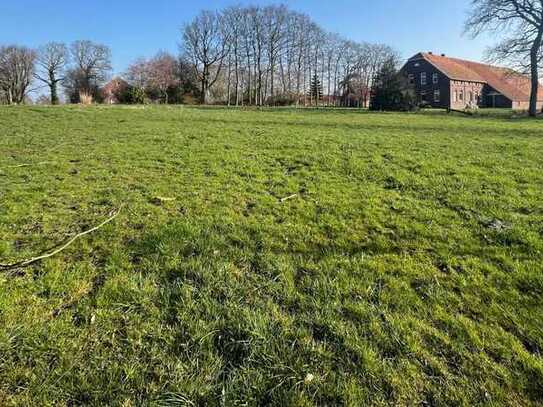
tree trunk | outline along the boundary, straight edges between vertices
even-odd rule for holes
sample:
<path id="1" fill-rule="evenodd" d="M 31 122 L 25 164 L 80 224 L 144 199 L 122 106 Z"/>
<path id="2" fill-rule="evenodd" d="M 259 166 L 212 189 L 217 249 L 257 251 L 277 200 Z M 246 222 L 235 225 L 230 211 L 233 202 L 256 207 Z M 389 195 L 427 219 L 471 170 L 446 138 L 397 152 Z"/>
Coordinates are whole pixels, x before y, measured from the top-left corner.
<path id="1" fill-rule="evenodd" d="M 331 59 L 330 55 L 328 59 L 327 70 L 327 99 L 326 106 L 328 107 L 330 106 L 330 102 L 331 84 Z"/>
<path id="2" fill-rule="evenodd" d="M 55 72 L 51 70 L 49 70 L 48 74 L 49 78 L 49 82 L 48 84 L 50 88 L 50 96 L 51 104 L 53 105 L 57 105 L 59 104 L 59 100 L 58 96 L 57 87 L 59 80 L 56 79 Z"/>
<path id="3" fill-rule="evenodd" d="M 301 80 L 302 68 L 302 57 L 301 50 L 298 59 L 297 69 L 296 76 L 296 106 L 298 107 L 300 103 L 301 96 L 300 95 Z"/>
<path id="4" fill-rule="evenodd" d="M 237 45 L 234 51 L 235 59 L 235 105 L 238 106 L 239 104 L 239 63 Z"/>
<path id="5" fill-rule="evenodd" d="M 248 94 L 248 105 L 250 106 L 252 103 L 251 91 L 252 83 L 252 74 L 251 69 L 252 69 L 250 61 L 249 50 L 247 50 L 247 66 L 248 80 L 247 84 Z"/>
<path id="6" fill-rule="evenodd" d="M 228 62 L 227 81 L 227 106 L 230 106 L 231 104 L 231 57 L 229 54 L 228 58 Z"/>
<path id="7" fill-rule="evenodd" d="M 210 80 L 209 82 L 210 74 L 210 66 L 205 66 L 203 70 L 202 83 L 202 92 L 201 101 L 204 105 L 208 103 L 208 94 L 210 87 Z"/>
<path id="8" fill-rule="evenodd" d="M 338 100 L 338 76 L 339 64 L 336 60 L 334 75 L 334 85 L 333 89 L 334 101 L 334 106 L 337 107 L 338 105 L 337 98 Z"/>
<path id="9" fill-rule="evenodd" d="M 206 88 L 206 77 L 204 72 L 201 82 L 201 94 L 200 98 L 201 104 L 205 105 L 207 101 L 206 98 L 207 89 Z"/>
<path id="10" fill-rule="evenodd" d="M 57 105 L 59 104 L 59 100 L 57 90 L 57 83 L 56 81 L 52 81 L 50 85 L 51 105 Z"/>
<path id="11" fill-rule="evenodd" d="M 275 64 L 275 60 L 273 57 L 270 61 L 270 100 L 273 105 L 275 105 L 274 98 L 274 80 L 275 70 L 274 72 Z"/>
<path id="12" fill-rule="evenodd" d="M 530 52 L 531 74 L 531 89 L 529 110 L 529 114 L 532 118 L 537 116 L 537 107 L 539 84 L 539 74 L 538 69 L 539 59 L 538 57 L 541 46 L 541 42 L 543 37 L 543 30 L 538 35 L 532 47 Z"/>

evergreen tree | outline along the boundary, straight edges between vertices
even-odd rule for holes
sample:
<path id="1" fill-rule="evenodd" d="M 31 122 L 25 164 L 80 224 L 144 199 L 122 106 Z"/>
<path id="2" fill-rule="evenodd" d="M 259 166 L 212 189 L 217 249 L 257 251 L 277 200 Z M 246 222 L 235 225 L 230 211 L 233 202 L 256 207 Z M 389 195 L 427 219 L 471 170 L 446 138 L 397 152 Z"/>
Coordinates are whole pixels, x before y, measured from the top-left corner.
<path id="1" fill-rule="evenodd" d="M 322 99 L 322 84 L 316 72 L 311 79 L 310 88 L 310 94 L 311 100 L 315 100 L 316 106 Z"/>
<path id="2" fill-rule="evenodd" d="M 370 110 L 393 111 L 408 111 L 416 109 L 417 105 L 414 89 L 409 85 L 407 80 L 402 73 L 397 72 L 395 60 L 389 59 L 378 72 L 374 79 L 371 93 Z"/>

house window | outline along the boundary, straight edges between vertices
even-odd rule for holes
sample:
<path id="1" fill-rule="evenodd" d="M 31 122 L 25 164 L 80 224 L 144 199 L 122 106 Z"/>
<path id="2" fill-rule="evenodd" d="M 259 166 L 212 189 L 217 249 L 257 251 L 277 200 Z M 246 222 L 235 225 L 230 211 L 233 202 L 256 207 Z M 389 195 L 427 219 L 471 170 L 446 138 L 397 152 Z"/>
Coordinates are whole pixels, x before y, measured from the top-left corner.
<path id="1" fill-rule="evenodd" d="M 464 101 L 464 92 L 465 91 L 461 90 L 459 92 L 459 101 L 462 101 L 460 102 Z"/>
<path id="2" fill-rule="evenodd" d="M 439 103 L 440 101 L 440 90 L 435 90 L 434 93 L 434 102 Z"/>
<path id="3" fill-rule="evenodd" d="M 455 90 L 453 96 L 453 102 L 455 102 L 455 104 L 458 100 L 458 92 L 459 91 Z"/>
<path id="4" fill-rule="evenodd" d="M 470 91 L 469 94 L 469 102 L 473 102 L 474 100 L 474 95 L 472 91 Z"/>
<path id="5" fill-rule="evenodd" d="M 438 84 L 439 82 L 439 75 L 436 73 L 434 73 L 433 76 L 433 84 Z"/>
<path id="6" fill-rule="evenodd" d="M 427 76 L 426 72 L 422 72 L 421 75 L 421 85 L 427 85 Z"/>
<path id="7" fill-rule="evenodd" d="M 427 95 L 426 91 L 422 91 L 421 94 L 421 101 L 423 102 L 427 102 Z"/>
<path id="8" fill-rule="evenodd" d="M 409 74 L 408 77 L 408 81 L 410 85 L 414 85 L 415 83 L 415 75 L 413 74 Z"/>

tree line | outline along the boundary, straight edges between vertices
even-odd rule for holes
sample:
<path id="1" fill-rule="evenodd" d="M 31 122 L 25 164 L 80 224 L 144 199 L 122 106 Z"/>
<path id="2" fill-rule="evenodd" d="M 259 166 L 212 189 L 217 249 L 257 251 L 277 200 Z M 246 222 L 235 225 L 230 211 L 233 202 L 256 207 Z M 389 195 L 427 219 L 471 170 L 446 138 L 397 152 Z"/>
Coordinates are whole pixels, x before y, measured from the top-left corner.
<path id="1" fill-rule="evenodd" d="M 76 103 L 104 102 L 111 93 L 117 103 L 181 103 L 183 95 L 194 93 L 198 97 L 196 76 L 191 65 L 180 56 L 176 57 L 164 52 L 159 52 L 152 58 L 136 60 L 117 80 L 107 83 L 111 76 L 111 51 L 108 46 L 81 39 L 68 45 L 63 43 L 51 42 L 36 49 L 16 45 L 0 46 L 0 103 L 9 104 L 21 104 L 27 102 L 30 92 L 41 92 L 40 99 L 49 104 L 59 104 L 63 93 L 65 102 Z M 118 85 L 111 88 L 112 83 Z"/>
<path id="2" fill-rule="evenodd" d="M 223 100 L 230 105 L 273 105 L 282 104 L 366 106 L 369 100 L 372 79 L 385 62 L 391 59 L 399 60 L 398 53 L 387 45 L 354 42 L 326 31 L 304 14 L 290 10 L 285 5 L 273 6 L 230 7 L 220 11 L 203 11 L 183 28 L 182 49 L 185 59 L 191 62 L 195 69 L 199 83 L 201 102 L 206 103 L 210 100 Z M 322 92 L 311 92 L 311 81 L 319 81 Z"/>
<path id="3" fill-rule="evenodd" d="M 220 11 L 204 11 L 182 27 L 180 38 L 180 54 L 175 56 L 162 51 L 150 58 L 139 58 L 129 65 L 116 86 L 103 88 L 111 74 L 111 50 L 105 45 L 83 40 L 69 45 L 53 42 L 36 49 L 13 45 L 0 47 L 0 102 L 18 104 L 24 102 L 30 91 L 48 89 L 48 103 L 59 104 L 61 88 L 67 102 L 103 101 L 110 91 L 120 103 L 143 103 L 147 101 L 162 103 L 180 103 L 189 97 L 200 103 L 216 103 L 239 106 L 244 105 L 317 105 L 362 107 L 368 105 L 373 77 L 387 60 L 399 61 L 399 54 L 388 45 L 354 42 L 324 30 L 306 15 L 281 6 L 268 6 L 230 7 Z"/>
<path id="4" fill-rule="evenodd" d="M 30 92 L 44 88 L 48 89 L 48 103 L 59 104 L 61 87 L 66 101 L 74 103 L 115 99 L 122 103 L 180 103 L 192 98 L 202 103 L 218 103 L 230 105 L 264 105 L 345 106 L 368 107 L 373 85 L 383 86 L 382 75 L 400 63 L 398 53 L 388 45 L 352 41 L 325 30 L 306 15 L 289 9 L 283 5 L 231 7 L 218 11 L 203 11 L 181 29 L 180 53 L 176 56 L 160 51 L 152 58 L 141 58 L 133 62 L 114 84 L 105 84 L 111 73 L 111 50 L 107 46 L 83 40 L 68 45 L 52 42 L 35 50 L 22 46 L 0 46 L 0 103 L 24 103 Z M 539 0 L 472 0 L 472 10 L 466 23 L 466 31 L 476 36 L 484 32 L 500 33 L 503 40 L 490 50 L 489 59 L 517 67 L 531 76 L 530 115 L 535 116 L 537 112 L 540 66 L 543 61 L 543 2 Z"/>
<path id="5" fill-rule="evenodd" d="M 49 92 L 49 100 L 51 104 L 58 104 L 60 100 L 59 93 L 59 86 L 63 87 L 67 98 L 70 102 L 77 103 L 86 98 L 98 97 L 101 85 L 107 80 L 111 67 L 111 51 L 107 46 L 84 40 L 73 42 L 70 46 L 62 43 L 51 42 L 35 50 L 27 47 L 14 45 L 0 47 L 0 101 L 9 104 L 24 104 L 30 91 L 47 88 Z"/>

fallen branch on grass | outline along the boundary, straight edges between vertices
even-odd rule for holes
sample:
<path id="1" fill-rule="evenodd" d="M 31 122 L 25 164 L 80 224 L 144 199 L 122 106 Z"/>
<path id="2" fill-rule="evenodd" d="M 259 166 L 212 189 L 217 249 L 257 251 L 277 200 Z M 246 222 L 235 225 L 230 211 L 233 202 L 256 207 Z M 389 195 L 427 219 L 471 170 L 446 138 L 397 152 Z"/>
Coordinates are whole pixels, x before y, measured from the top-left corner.
<path id="1" fill-rule="evenodd" d="M 44 162 L 32 163 L 22 164 L 10 166 L 6 167 L 9 168 L 17 168 L 33 166 L 39 166 L 51 164 L 56 164 L 55 162 L 47 161 L 42 161 Z"/>
<path id="2" fill-rule="evenodd" d="M 92 228 L 77 234 L 66 242 L 66 243 L 49 253 L 45 253 L 36 257 L 20 261 L 15 263 L 9 264 L 0 264 L 0 271 L 7 271 L 19 268 L 27 267 L 37 262 L 51 257 L 59 253 L 68 247 L 78 239 L 99 229 L 114 220 L 120 213 L 123 207 L 122 205 L 114 214 L 104 221 L 98 225 Z"/>
<path id="3" fill-rule="evenodd" d="M 282 203 L 289 200 L 297 197 L 298 195 L 299 194 L 295 194 L 291 195 L 287 197 L 280 199 L 281 204 Z"/>

